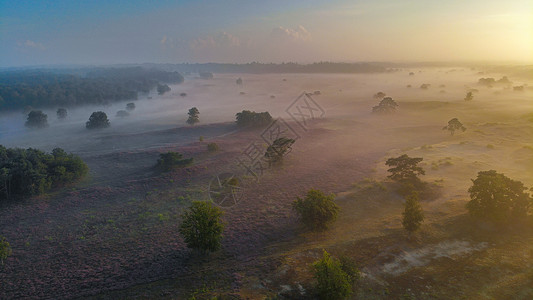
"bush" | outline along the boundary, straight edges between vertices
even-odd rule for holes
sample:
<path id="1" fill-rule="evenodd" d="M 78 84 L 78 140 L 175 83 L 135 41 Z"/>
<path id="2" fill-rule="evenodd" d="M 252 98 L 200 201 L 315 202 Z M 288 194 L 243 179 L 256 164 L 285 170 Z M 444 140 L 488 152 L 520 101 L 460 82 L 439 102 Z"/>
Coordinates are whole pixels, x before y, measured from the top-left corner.
<path id="1" fill-rule="evenodd" d="M 209 143 L 207 146 L 208 151 L 211 152 L 215 152 L 219 150 L 219 148 L 218 144 L 217 144 L 213 142 L 214 143 Z"/>
<path id="2" fill-rule="evenodd" d="M 509 178 L 502 173 L 498 173 L 493 169 L 488 171 L 479 171 L 476 179 L 472 180 L 473 184 L 468 190 L 471 199 L 467 204 L 467 208 L 471 216 L 492 222 L 505 223 L 525 217 L 528 213 L 531 206 L 532 199 L 523 183 Z"/>
<path id="3" fill-rule="evenodd" d="M 220 208 L 214 206 L 211 202 L 201 201 L 194 201 L 189 209 L 183 216 L 183 220 L 179 227 L 179 233 L 183 236 L 188 247 L 194 249 L 204 251 L 217 251 L 221 246 L 222 233 L 224 226 L 220 219 L 223 213 Z"/>
<path id="4" fill-rule="evenodd" d="M 59 108 L 56 112 L 57 117 L 59 120 L 63 120 L 66 119 L 67 115 L 67 110 L 64 108 Z"/>
<path id="5" fill-rule="evenodd" d="M 72 154 L 67 154 L 63 149 L 59 148 L 54 149 L 50 155 L 37 149 L 10 149 L 0 146 L 0 200 L 9 199 L 13 197 L 21 197 L 38 195 L 46 192 L 53 188 L 76 180 L 82 177 L 87 173 L 88 167 L 79 157 Z"/>
<path id="6" fill-rule="evenodd" d="M 12 250 L 10 245 L 5 238 L 6 237 L 0 236 L 0 262 L 2 266 L 4 264 L 4 260 L 12 254 Z"/>
<path id="7" fill-rule="evenodd" d="M 86 128 L 89 129 L 93 129 L 106 128 L 110 126 L 110 123 L 107 116 L 104 112 L 100 111 L 98 111 L 92 113 L 89 119 L 86 123 Z"/>
<path id="8" fill-rule="evenodd" d="M 344 269 L 348 269 L 352 266 L 344 266 L 340 261 L 335 258 L 330 256 L 328 252 L 324 250 L 322 259 L 318 260 L 313 264 L 314 272 L 314 276 L 317 281 L 317 293 L 320 299 L 334 300 L 339 299 L 346 299 L 353 293 L 352 286 L 356 278 L 352 275 L 348 274 Z"/>
<path id="9" fill-rule="evenodd" d="M 386 97 L 382 99 L 378 105 L 379 106 L 375 106 L 372 108 L 372 112 L 375 113 L 386 114 L 395 112 L 398 105 L 391 97 Z"/>
<path id="10" fill-rule="evenodd" d="M 265 126 L 271 123 L 273 119 L 271 115 L 267 112 L 255 113 L 257 112 L 247 110 L 243 110 L 242 112 L 236 114 L 236 122 L 239 127 L 258 127 Z"/>
<path id="11" fill-rule="evenodd" d="M 25 124 L 26 127 L 31 128 L 44 128 L 49 126 L 47 120 L 47 115 L 42 112 L 43 111 L 37 110 L 39 111 L 30 111 L 28 114 L 27 120 Z"/>
<path id="12" fill-rule="evenodd" d="M 183 155 L 177 152 L 166 152 L 168 153 L 164 153 L 160 154 L 160 157 L 157 162 L 156 167 L 158 169 L 165 172 L 172 170 L 175 167 L 184 167 L 192 164 L 193 162 L 193 158 L 185 159 L 183 159 Z"/>
<path id="13" fill-rule="evenodd" d="M 325 230 L 330 224 L 336 220 L 338 214 L 339 208 L 334 202 L 335 195 L 333 194 L 327 196 L 319 190 L 310 189 L 304 199 L 298 197 L 296 201 L 294 201 L 292 205 L 295 210 L 299 214 L 300 218 L 304 225 L 314 230 Z"/>
<path id="14" fill-rule="evenodd" d="M 424 217 L 422 208 L 419 202 L 418 192 L 413 192 L 412 194 L 406 197 L 406 200 L 403 213 L 402 224 L 405 230 L 410 234 L 418 230 L 423 222 Z"/>
<path id="15" fill-rule="evenodd" d="M 265 158 L 268 162 L 270 166 L 274 164 L 281 163 L 284 155 L 288 153 L 295 141 L 296 140 L 288 138 L 282 137 L 275 140 L 267 149 L 264 155 Z"/>
<path id="16" fill-rule="evenodd" d="M 135 110 L 136 106 L 135 107 L 135 103 L 127 103 L 126 108 L 127 111 L 131 111 Z"/>

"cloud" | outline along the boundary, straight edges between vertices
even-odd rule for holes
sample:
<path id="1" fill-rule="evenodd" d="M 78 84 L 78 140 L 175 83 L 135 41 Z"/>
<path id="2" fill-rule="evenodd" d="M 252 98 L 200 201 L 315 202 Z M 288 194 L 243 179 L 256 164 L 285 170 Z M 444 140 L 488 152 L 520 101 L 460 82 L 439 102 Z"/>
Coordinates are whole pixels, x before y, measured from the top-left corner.
<path id="1" fill-rule="evenodd" d="M 311 35 L 309 31 L 301 25 L 300 25 L 295 29 L 285 28 L 281 26 L 272 29 L 272 31 L 271 36 L 277 39 L 284 40 L 285 40 L 307 41 L 311 40 Z"/>
<path id="2" fill-rule="evenodd" d="M 241 43 L 239 38 L 230 34 L 226 32 L 221 32 L 214 35 L 210 35 L 204 38 L 198 38 L 190 42 L 190 47 L 192 50 L 215 49 L 223 49 L 227 48 L 240 47 Z"/>
<path id="3" fill-rule="evenodd" d="M 21 41 L 17 42 L 17 45 L 20 47 L 36 49 L 41 50 L 45 50 L 46 48 L 42 43 L 36 42 L 29 40 L 25 40 L 27 41 Z"/>

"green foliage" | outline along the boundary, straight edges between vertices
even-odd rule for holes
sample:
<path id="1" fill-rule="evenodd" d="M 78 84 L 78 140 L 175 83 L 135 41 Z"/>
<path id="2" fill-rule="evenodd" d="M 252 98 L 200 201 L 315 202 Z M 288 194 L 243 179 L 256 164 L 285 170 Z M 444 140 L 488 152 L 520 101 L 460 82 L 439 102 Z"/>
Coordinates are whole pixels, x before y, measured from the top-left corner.
<path id="1" fill-rule="evenodd" d="M 392 174 L 387 177 L 393 180 L 402 183 L 410 183 L 414 185 L 420 184 L 420 180 L 417 175 L 424 175 L 425 171 L 417 165 L 424 159 L 422 158 L 412 158 L 405 154 L 395 158 L 390 158 L 386 161 L 386 165 L 393 168 L 386 170 Z"/>
<path id="2" fill-rule="evenodd" d="M 211 202 L 201 201 L 194 201 L 188 211 L 185 212 L 183 216 L 183 220 L 179 227 L 179 233 L 183 236 L 188 247 L 193 249 L 205 251 L 217 251 L 221 246 L 222 233 L 224 226 L 220 218 L 223 213 L 221 209 L 215 206 Z"/>
<path id="3" fill-rule="evenodd" d="M 343 263 L 337 259 L 331 256 L 328 252 L 324 250 L 322 259 L 318 260 L 313 264 L 314 272 L 314 276 L 317 280 L 317 285 L 316 287 L 319 298 L 330 300 L 345 299 L 351 296 L 353 292 L 352 287 L 353 283 L 357 278 L 358 274 L 352 265 L 343 265 Z M 351 274 L 346 272 L 347 269 Z"/>
<path id="4" fill-rule="evenodd" d="M 466 206 L 472 216 L 489 221 L 501 223 L 505 223 L 525 217 L 527 215 L 532 204 L 532 199 L 527 189 L 522 182 L 511 179 L 502 173 L 498 173 L 493 169 L 488 171 L 479 171 L 477 177 L 468 191 L 471 199 Z"/>
<path id="5" fill-rule="evenodd" d="M 272 121 L 272 116 L 267 112 L 255 113 L 257 112 L 247 110 L 243 110 L 242 112 L 236 114 L 236 122 L 239 127 L 259 127 L 269 125 Z"/>
<path id="6" fill-rule="evenodd" d="M 177 152 L 166 152 L 168 153 L 164 153 L 160 154 L 160 158 L 157 161 L 156 168 L 164 172 L 167 172 L 171 170 L 175 167 L 183 167 L 191 165 L 193 162 L 193 158 L 185 159 L 183 159 L 183 155 Z"/>
<path id="7" fill-rule="evenodd" d="M 187 124 L 192 125 L 193 125 L 199 122 L 199 111 L 196 107 L 192 107 L 194 108 L 189 109 L 188 114 Z"/>
<path id="8" fill-rule="evenodd" d="M 209 143 L 207 146 L 208 151 L 211 152 L 215 152 L 219 150 L 219 148 L 218 144 L 213 142 L 214 143 Z"/>
<path id="9" fill-rule="evenodd" d="M 6 237 L 0 236 L 0 262 L 2 266 L 4 264 L 4 260 L 12 254 L 12 250 L 10 245 L 5 238 Z"/>
<path id="10" fill-rule="evenodd" d="M 107 116 L 105 112 L 99 111 L 92 113 L 89 119 L 86 123 L 86 128 L 89 129 L 93 129 L 106 128 L 110 126 L 110 123 Z"/>
<path id="11" fill-rule="evenodd" d="M 325 230 L 330 224 L 336 220 L 338 214 L 339 208 L 334 202 L 335 194 L 327 195 L 327 196 L 319 190 L 310 189 L 304 199 L 298 197 L 296 201 L 294 201 L 292 205 L 295 210 L 300 216 L 302 222 L 308 227 L 314 230 Z"/>
<path id="12" fill-rule="evenodd" d="M 275 140 L 267 149 L 264 155 L 265 159 L 268 161 L 269 165 L 277 164 L 282 162 L 283 156 L 287 154 L 291 148 L 291 146 L 295 143 L 295 139 L 285 138 L 287 137 L 282 137 Z"/>
<path id="13" fill-rule="evenodd" d="M 441 129 L 450 131 L 450 134 L 453 136 L 456 130 L 462 130 L 463 132 L 466 131 L 466 127 L 456 118 L 454 118 L 448 121 L 448 125 L 443 127 L 443 128 Z"/>
<path id="14" fill-rule="evenodd" d="M 29 128 L 44 128 L 49 126 L 47 120 L 47 115 L 42 112 L 41 110 L 34 111 L 33 110 L 29 112 L 25 126 Z"/>
<path id="15" fill-rule="evenodd" d="M 404 208 L 402 223 L 404 229 L 411 233 L 417 231 L 420 227 L 424 219 L 423 211 L 421 206 L 419 202 L 419 197 L 417 192 L 413 192 L 411 195 L 407 196 Z"/>
<path id="16" fill-rule="evenodd" d="M 159 95 L 161 95 L 165 94 L 165 93 L 170 91 L 171 89 L 168 85 L 164 84 L 157 84 L 157 91 Z"/>
<path id="17" fill-rule="evenodd" d="M 30 148 L 26 150 L 22 149 L 8 149 L 0 145 L 0 200 L 4 200 L 13 197 L 21 197 L 37 195 L 44 193 L 55 187 L 74 181 L 82 177 L 86 174 L 88 169 L 86 165 L 79 157 L 72 154 L 67 154 L 63 149 L 59 148 L 54 149 L 51 154 Z"/>
<path id="18" fill-rule="evenodd" d="M 374 113 L 383 114 L 387 114 L 395 112 L 398 105 L 391 97 L 385 97 L 380 101 L 379 105 L 372 108 L 372 112 Z"/>
<path id="19" fill-rule="evenodd" d="M 63 120 L 67 118 L 67 110 L 64 108 L 59 108 L 56 112 L 57 117 L 59 120 Z"/>

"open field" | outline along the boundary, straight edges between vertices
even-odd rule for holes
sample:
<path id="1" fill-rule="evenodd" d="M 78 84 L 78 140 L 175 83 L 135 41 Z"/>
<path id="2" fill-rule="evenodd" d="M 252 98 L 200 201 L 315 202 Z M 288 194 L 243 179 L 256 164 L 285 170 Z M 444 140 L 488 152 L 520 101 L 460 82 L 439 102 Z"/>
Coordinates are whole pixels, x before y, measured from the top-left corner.
<path id="1" fill-rule="evenodd" d="M 533 222 L 510 228 L 497 228 L 472 221 L 465 210 L 469 187 L 479 171 L 494 169 L 533 187 L 533 93 L 529 79 L 509 77 L 517 85 L 529 84 L 520 93 L 502 84 L 491 88 L 477 85 L 478 77 L 504 77 L 499 73 L 479 75 L 474 69 L 423 68 L 380 74 L 275 74 L 261 75 L 239 74 L 216 74 L 213 80 L 189 78 L 163 96 L 150 95 L 136 101 L 136 109 L 129 118 L 120 119 L 113 116 L 130 101 L 106 107 L 86 107 L 69 110 L 69 121 L 61 123 L 55 120 L 55 110 L 48 111 L 50 127 L 37 132 L 23 128 L 24 116 L 19 112 L 0 118 L 0 144 L 9 147 L 33 147 L 49 151 L 56 147 L 78 154 L 90 166 L 89 176 L 77 184 L 65 187 L 51 194 L 0 207 L 0 234 L 6 237 L 13 249 L 13 254 L 0 269 L 0 298 L 155 298 L 182 299 L 195 295 L 201 299 L 220 294 L 230 299 L 263 299 L 278 295 L 287 299 L 309 298 L 313 283 L 311 265 L 325 249 L 332 254 L 353 257 L 362 271 L 362 279 L 355 288 L 354 299 L 531 299 L 533 295 Z M 199 256 L 187 249 L 177 230 L 181 214 L 193 200 L 207 200 L 209 182 L 215 175 L 226 172 L 243 173 L 235 161 L 252 141 L 262 145 L 261 130 L 239 130 L 233 122 L 236 114 L 244 109 L 270 112 L 274 118 L 282 117 L 300 135 L 282 166 L 266 170 L 257 182 L 248 180 L 238 204 L 224 209 L 225 230 L 222 250 L 207 257 Z M 429 189 L 421 197 L 426 219 L 415 240 L 408 240 L 401 226 L 403 199 L 396 192 L 396 185 L 387 179 L 386 159 L 404 154 L 422 158 Z M 291 206 L 291 202 L 313 187 L 335 195 L 341 209 L 338 221 L 327 232 L 315 233 L 303 231 Z M 290 118 L 285 109 L 303 92 L 321 91 L 312 98 L 325 110 L 325 116 L 311 120 L 303 127 Z M 155 172 L 153 168 L 159 154 L 171 150 L 196 159 L 194 165 L 163 174 Z M 379 90 L 394 98 L 400 106 L 394 115 L 378 116 L 370 113 L 378 101 L 372 97 Z M 94 110 L 105 110 L 111 118 L 111 128 L 89 133 L 83 125 Z M 468 129 L 452 136 L 442 128 L 451 118 L 458 118 Z M 199 108 L 201 124 L 184 128 L 188 108 Z M 206 148 L 208 142 L 217 142 L 222 150 L 210 154 Z M 462 100 L 471 88 L 478 89 L 471 101 Z M 235 84 L 236 77 L 244 78 L 242 88 Z M 425 90 L 418 87 L 425 82 L 432 85 Z M 6 127 L 7 123 L 21 126 Z"/>

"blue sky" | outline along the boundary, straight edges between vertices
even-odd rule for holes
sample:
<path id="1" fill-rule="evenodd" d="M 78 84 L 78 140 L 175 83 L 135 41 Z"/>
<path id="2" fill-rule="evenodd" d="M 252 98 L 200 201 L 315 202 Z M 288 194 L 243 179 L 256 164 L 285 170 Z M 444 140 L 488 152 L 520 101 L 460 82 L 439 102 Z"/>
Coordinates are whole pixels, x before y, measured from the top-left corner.
<path id="1" fill-rule="evenodd" d="M 12 1 L 0 0 L 0 66 L 46 65 L 55 64 L 98 64 L 154 62 L 271 62 L 294 61 L 302 62 L 323 61 L 442 61 L 459 60 L 532 61 L 533 46 L 533 1 L 516 0 L 506 1 L 387 1 L 383 0 L 371 1 L 175 1 Z"/>

